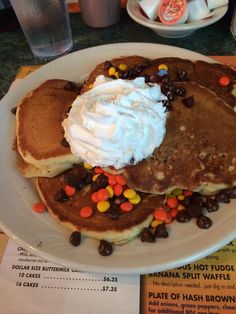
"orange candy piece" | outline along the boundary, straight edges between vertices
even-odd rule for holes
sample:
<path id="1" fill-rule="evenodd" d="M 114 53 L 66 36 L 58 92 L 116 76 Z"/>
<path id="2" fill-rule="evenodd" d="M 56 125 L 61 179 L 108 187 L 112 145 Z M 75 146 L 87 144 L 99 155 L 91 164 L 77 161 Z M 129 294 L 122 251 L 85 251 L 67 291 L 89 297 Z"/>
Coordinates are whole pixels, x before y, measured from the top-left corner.
<path id="1" fill-rule="evenodd" d="M 168 220 L 168 216 L 166 210 L 165 212 L 164 208 L 160 207 L 160 208 L 155 209 L 153 213 L 154 218 L 157 220 L 164 222 Z"/>
<path id="2" fill-rule="evenodd" d="M 172 222 L 173 218 L 171 212 L 167 212 L 167 216 L 164 222 L 166 224 L 168 224 Z"/>
<path id="3" fill-rule="evenodd" d="M 120 209 L 125 212 L 128 212 L 132 210 L 133 208 L 133 204 L 132 204 L 129 202 L 124 202 L 120 205 Z"/>
<path id="4" fill-rule="evenodd" d="M 99 174 L 103 173 L 104 171 L 102 168 L 97 166 L 97 167 L 94 168 L 94 173 Z"/>
<path id="5" fill-rule="evenodd" d="M 98 194 L 99 193 L 96 192 L 92 193 L 91 198 L 91 199 L 94 203 L 98 203 L 99 201 Z"/>
<path id="6" fill-rule="evenodd" d="M 80 213 L 81 217 L 85 218 L 89 218 L 91 215 L 92 217 L 93 211 L 92 207 L 88 206 L 85 206 L 80 209 Z"/>
<path id="7" fill-rule="evenodd" d="M 64 188 L 64 190 L 67 196 L 69 196 L 69 197 L 74 195 L 76 191 L 76 188 L 69 185 L 66 185 Z"/>
<path id="8" fill-rule="evenodd" d="M 221 76 L 219 79 L 219 84 L 222 86 L 228 86 L 230 83 L 230 78 L 227 76 Z"/>
<path id="9" fill-rule="evenodd" d="M 166 202 L 167 205 L 170 209 L 175 208 L 178 206 L 178 200 L 174 197 L 168 197 L 166 201 Z"/>
<path id="10" fill-rule="evenodd" d="M 117 184 L 116 177 L 113 175 L 109 175 L 108 177 L 108 181 L 109 185 L 113 186 Z"/>
<path id="11" fill-rule="evenodd" d="M 39 203 L 35 203 L 33 206 L 33 210 L 38 213 L 41 213 L 45 211 L 46 209 L 45 203 L 44 205 L 42 202 L 37 202 Z"/>
<path id="12" fill-rule="evenodd" d="M 125 178 L 121 175 L 117 175 L 116 174 L 115 179 L 118 185 L 119 184 L 123 186 L 126 185 L 126 181 Z"/>
<path id="13" fill-rule="evenodd" d="M 172 208 L 174 209 L 171 209 L 170 213 L 173 219 L 174 218 L 175 218 L 179 212 L 180 211 L 176 208 Z"/>
<path id="14" fill-rule="evenodd" d="M 123 189 L 122 185 L 118 184 L 116 184 L 113 189 L 114 191 L 114 195 L 116 196 L 120 196 L 122 194 L 123 190 Z"/>
<path id="15" fill-rule="evenodd" d="M 109 196 L 109 192 L 104 188 L 103 188 L 97 191 L 97 197 L 99 201 L 104 201 L 108 200 Z"/>

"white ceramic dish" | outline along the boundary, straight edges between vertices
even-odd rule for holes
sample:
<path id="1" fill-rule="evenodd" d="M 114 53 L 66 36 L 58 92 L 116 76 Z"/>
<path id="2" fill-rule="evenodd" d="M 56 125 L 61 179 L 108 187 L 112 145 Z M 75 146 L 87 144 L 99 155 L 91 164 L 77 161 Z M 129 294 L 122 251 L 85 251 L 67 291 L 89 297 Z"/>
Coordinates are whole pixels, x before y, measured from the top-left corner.
<path id="1" fill-rule="evenodd" d="M 109 273 L 146 273 L 174 268 L 194 261 L 212 253 L 232 240 L 236 237 L 235 225 L 236 217 L 236 200 L 225 206 L 221 206 L 220 210 L 210 215 L 214 222 L 212 227 L 208 230 L 200 230 L 193 221 L 186 224 L 174 223 L 170 226 L 170 237 L 166 239 L 158 239 L 155 244 L 143 243 L 137 238 L 127 244 L 116 248 L 111 256 L 105 257 L 100 256 L 97 250 L 98 241 L 86 238 L 79 247 L 73 247 L 69 242 L 70 232 L 66 230 L 55 222 L 47 213 L 37 214 L 31 209 L 34 202 L 39 200 L 32 184 L 27 180 L 21 177 L 17 171 L 15 164 L 15 154 L 11 147 L 15 137 L 15 117 L 10 111 L 28 91 L 32 90 L 45 80 L 55 78 L 62 78 L 74 81 L 82 81 L 98 63 L 123 55 L 141 55 L 152 58 L 171 56 L 186 58 L 194 60 L 200 59 L 211 62 L 212 60 L 202 55 L 183 49 L 161 45 L 144 43 L 122 43 L 95 47 L 79 51 L 60 58 L 43 66 L 17 84 L 0 102 L 0 144 L 1 148 L 0 161 L 1 174 L 0 179 L 0 227 L 15 241 L 28 250 L 53 262 L 86 271 Z"/>
<path id="2" fill-rule="evenodd" d="M 142 25 L 151 29 L 159 35 L 163 37 L 174 38 L 186 37 L 194 32 L 199 29 L 210 25 L 216 22 L 224 16 L 227 11 L 228 6 L 223 6 L 212 11 L 212 16 L 206 19 L 189 23 L 174 25 L 169 26 L 149 19 L 145 16 L 136 0 L 128 0 L 127 5 L 127 11 L 131 18 L 138 23 Z"/>

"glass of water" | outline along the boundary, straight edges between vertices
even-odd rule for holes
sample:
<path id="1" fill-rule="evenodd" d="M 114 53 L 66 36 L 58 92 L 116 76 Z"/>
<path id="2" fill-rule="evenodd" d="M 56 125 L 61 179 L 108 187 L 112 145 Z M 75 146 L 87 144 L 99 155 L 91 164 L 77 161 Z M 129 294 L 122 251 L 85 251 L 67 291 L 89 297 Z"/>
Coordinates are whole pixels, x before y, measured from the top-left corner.
<path id="1" fill-rule="evenodd" d="M 28 43 L 34 55 L 41 58 L 54 58 L 64 54 L 71 50 L 73 44 L 69 19 L 67 8 L 66 0 L 10 0 L 10 1 L 15 12 Z"/>

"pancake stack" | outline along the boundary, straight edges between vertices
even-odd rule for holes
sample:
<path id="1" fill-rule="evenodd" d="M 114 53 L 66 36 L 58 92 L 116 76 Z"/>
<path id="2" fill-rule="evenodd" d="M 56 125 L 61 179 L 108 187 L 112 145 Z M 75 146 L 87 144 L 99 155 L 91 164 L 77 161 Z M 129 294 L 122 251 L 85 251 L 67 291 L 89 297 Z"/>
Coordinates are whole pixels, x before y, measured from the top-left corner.
<path id="1" fill-rule="evenodd" d="M 66 117 L 72 103 L 78 94 L 78 88 L 76 84 L 63 80 L 48 80 L 23 98 L 17 109 L 16 116 L 17 141 L 18 159 L 18 167 L 22 174 L 27 178 L 41 176 L 52 177 L 72 167 L 73 163 L 80 162 L 76 157 L 72 155 L 70 149 L 64 140 L 64 132 L 61 124 L 62 120 Z"/>
<path id="2" fill-rule="evenodd" d="M 77 94 L 77 88 L 66 88 L 68 82 L 60 80 L 47 81 L 23 100 L 17 111 L 17 144 L 20 157 L 26 166 L 20 166 L 22 173 L 27 177 L 37 177 L 36 183 L 37 189 L 42 200 L 46 205 L 50 214 L 61 224 L 73 231 L 78 231 L 87 236 L 119 244 L 130 240 L 147 229 L 153 218 L 153 210 L 165 204 L 165 195 L 175 189 L 197 192 L 202 195 L 215 195 L 224 189 L 236 187 L 236 115 L 234 111 L 236 104 L 235 90 L 236 82 L 236 72 L 230 68 L 219 64 L 211 64 L 201 61 L 193 61 L 177 58 L 161 58 L 153 60 L 138 56 L 129 56 L 103 62 L 96 67 L 84 83 L 81 92 L 85 92 L 90 89 L 97 76 L 102 74 L 113 78 L 132 79 L 139 76 L 144 76 L 147 84 L 159 83 L 164 94 L 168 97 L 169 101 L 166 108 L 169 112 L 164 140 L 159 148 L 156 148 L 151 156 L 135 165 L 131 164 L 122 169 L 117 170 L 112 168 L 104 169 L 106 174 L 123 175 L 126 181 L 126 188 L 132 188 L 140 194 L 141 202 L 133 207 L 132 211 L 125 213 L 119 210 L 120 203 L 113 197 L 111 201 L 111 206 L 107 213 L 96 211 L 96 205 L 91 200 L 92 193 L 95 192 L 92 177 L 94 173 L 80 165 L 80 160 L 72 155 L 69 148 L 61 145 L 63 138 L 63 132 L 61 124 Z M 71 183 L 76 189 L 76 193 L 69 197 L 65 194 L 63 189 L 68 183 L 68 177 L 77 183 Z M 85 206 L 93 207 L 93 215 L 86 219 L 80 216 L 80 209 Z M 223 76 L 229 80 L 225 85 L 218 83 Z M 116 68 L 116 75 L 111 75 L 109 71 L 111 67 Z M 160 76 L 160 70 L 164 64 L 165 71 Z"/>
<path id="3" fill-rule="evenodd" d="M 157 206 L 161 206 L 162 197 L 157 195 L 146 194 L 142 196 L 142 202 L 138 205 L 134 207 L 132 211 L 127 212 L 123 212 L 119 210 L 118 200 L 122 201 L 122 197 L 113 197 L 110 201 L 111 206 L 107 212 L 101 212 L 96 209 L 96 204 L 91 199 L 93 192 L 99 190 L 99 186 L 95 190 L 93 183 L 91 189 L 91 178 L 93 171 L 87 170 L 81 165 L 78 165 L 60 175 L 53 178 L 46 178 L 38 177 L 36 183 L 41 198 L 46 205 L 49 212 L 57 221 L 70 230 L 75 231 L 79 231 L 84 235 L 101 240 L 105 240 L 113 243 L 120 244 L 125 243 L 141 233 L 143 229 L 149 226 L 153 218 L 152 211 Z M 69 183 L 76 188 L 77 192 L 69 198 L 64 192 L 64 188 Z M 82 217 L 80 213 L 81 209 L 88 206 L 93 209 L 93 214 L 88 218 Z M 102 183 L 101 187 L 106 187 Z"/>
<path id="4" fill-rule="evenodd" d="M 158 67 L 162 64 L 168 64 L 168 75 L 170 80 L 176 81 L 194 82 L 211 90 L 218 96 L 224 100 L 230 106 L 236 111 L 236 72 L 231 68 L 225 65 L 217 63 L 208 63 L 204 61 L 199 60 L 194 62 L 189 60 L 178 58 L 160 58 L 153 60 L 153 65 L 145 69 L 141 74 L 155 75 L 158 71 Z M 227 85 L 223 85 L 219 84 L 219 80 L 223 77 L 227 77 L 229 79 L 229 83 Z"/>
<path id="5" fill-rule="evenodd" d="M 223 100 L 207 89 L 194 83 L 176 83 L 175 87 L 185 91 L 185 97 L 177 97 L 174 101 L 167 125 L 166 135 L 160 147 L 155 150 L 150 158 L 142 161 L 134 166 L 129 166 L 124 169 L 124 174 L 131 187 L 140 191 L 157 194 L 161 194 L 170 192 L 176 188 L 180 188 L 199 192 L 206 195 L 214 194 L 220 190 L 236 185 L 236 148 L 235 144 L 236 128 L 236 116 L 231 107 L 227 106 Z M 188 103 L 183 100 L 190 100 L 193 102 Z"/>

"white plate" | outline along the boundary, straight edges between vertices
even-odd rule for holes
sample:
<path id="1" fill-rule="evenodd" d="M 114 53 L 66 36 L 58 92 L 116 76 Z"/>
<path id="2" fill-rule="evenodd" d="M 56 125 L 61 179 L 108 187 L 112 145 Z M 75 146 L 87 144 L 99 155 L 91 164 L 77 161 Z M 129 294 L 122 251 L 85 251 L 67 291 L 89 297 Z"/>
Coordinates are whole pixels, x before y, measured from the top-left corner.
<path id="1" fill-rule="evenodd" d="M 15 117 L 10 111 L 28 91 L 32 90 L 45 80 L 55 78 L 60 78 L 81 82 L 98 63 L 123 55 L 140 55 L 152 58 L 167 56 L 181 57 L 195 60 L 200 59 L 211 62 L 212 60 L 202 55 L 183 49 L 162 45 L 143 43 L 122 43 L 95 47 L 79 51 L 60 58 L 45 65 L 24 79 L 1 100 L 0 107 L 0 145 L 1 149 L 0 160 L 1 175 L 0 180 L 0 227 L 16 242 L 30 251 L 56 263 L 86 271 L 109 273 L 146 273 L 174 268 L 201 258 L 215 251 L 225 245 L 236 237 L 235 227 L 236 215 L 236 201 L 232 201 L 229 205 L 221 206 L 220 210 L 210 215 L 214 222 L 212 227 L 208 230 L 200 230 L 193 221 L 186 224 L 174 223 L 170 225 L 171 232 L 169 239 L 158 239 L 155 244 L 143 243 L 137 238 L 125 245 L 116 247 L 113 254 L 107 257 L 100 256 L 97 250 L 98 241 L 86 238 L 79 247 L 73 247 L 69 242 L 70 233 L 54 221 L 47 213 L 37 214 L 31 210 L 33 202 L 38 201 L 38 197 L 31 183 L 18 174 L 15 164 L 15 154 L 12 150 L 12 146 L 15 136 Z"/>
<path id="2" fill-rule="evenodd" d="M 128 0 L 127 7 L 127 11 L 131 18 L 138 23 L 155 31 L 159 35 L 165 37 L 172 38 L 176 38 L 185 37 L 191 34 L 195 31 L 199 29 L 210 25 L 216 22 L 224 16 L 228 9 L 227 5 L 220 7 L 211 11 L 211 17 L 202 20 L 196 21 L 190 23 L 171 25 L 166 25 L 162 23 L 148 19 L 143 13 L 139 5 L 136 0 Z"/>

